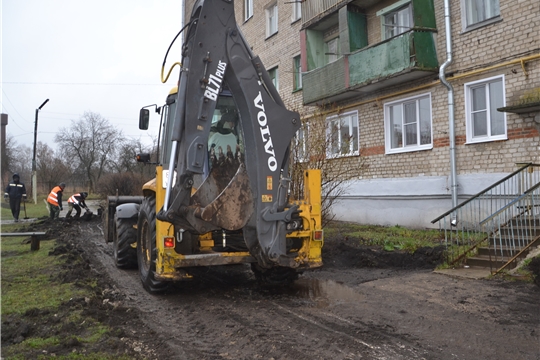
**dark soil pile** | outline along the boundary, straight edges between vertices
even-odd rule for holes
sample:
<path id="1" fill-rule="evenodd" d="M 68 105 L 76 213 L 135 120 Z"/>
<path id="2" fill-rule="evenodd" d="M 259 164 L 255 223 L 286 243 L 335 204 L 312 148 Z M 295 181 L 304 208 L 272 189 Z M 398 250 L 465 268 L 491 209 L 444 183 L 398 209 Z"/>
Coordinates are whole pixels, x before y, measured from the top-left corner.
<path id="1" fill-rule="evenodd" d="M 77 287 L 91 290 L 91 296 L 84 298 L 73 298 L 64 302 L 53 312 L 46 309 L 30 309 L 22 315 L 13 314 L 2 317 L 1 339 L 3 356 L 15 355 L 27 359 L 32 359 L 41 356 L 52 357 L 80 353 L 100 353 L 104 359 L 113 359 L 123 356 L 127 359 L 161 358 L 154 350 L 155 345 L 148 341 L 155 335 L 152 330 L 148 329 L 140 319 L 136 311 L 122 305 L 124 295 L 115 290 L 107 276 L 92 265 L 92 258 L 84 250 L 78 241 L 85 238 L 80 236 L 87 228 L 99 225 L 100 220 L 96 217 L 91 218 L 68 221 L 62 219 L 55 221 L 43 219 L 29 225 L 19 231 L 45 231 L 49 239 L 56 238 L 56 246 L 48 255 L 60 257 L 64 263 L 62 270 L 53 276 L 55 281 L 62 283 L 70 283 Z M 44 346 L 24 353 L 13 353 L 9 346 L 20 343 L 29 338 L 49 338 L 54 336 L 61 340 L 57 345 Z M 87 337 L 90 329 L 97 324 L 108 327 L 108 331 L 96 342 L 88 342 L 81 340 Z M 83 321 L 72 322 L 66 319 L 73 318 L 73 313 L 79 313 Z"/>
<path id="2" fill-rule="evenodd" d="M 534 281 L 536 285 L 540 286 L 540 257 L 536 257 L 532 259 L 528 266 L 529 270 L 533 273 L 534 279 Z"/>
<path id="3" fill-rule="evenodd" d="M 334 241 L 330 240 L 325 242 L 323 249 L 323 258 L 327 267 L 334 266 L 340 268 L 360 267 L 377 268 L 421 269 L 433 269 L 444 261 L 443 253 L 445 248 L 441 246 L 433 248 L 426 247 L 417 249 L 414 253 L 396 250 L 394 251 L 385 251 L 381 246 L 367 246 L 358 244 L 350 240 L 342 240 Z"/>

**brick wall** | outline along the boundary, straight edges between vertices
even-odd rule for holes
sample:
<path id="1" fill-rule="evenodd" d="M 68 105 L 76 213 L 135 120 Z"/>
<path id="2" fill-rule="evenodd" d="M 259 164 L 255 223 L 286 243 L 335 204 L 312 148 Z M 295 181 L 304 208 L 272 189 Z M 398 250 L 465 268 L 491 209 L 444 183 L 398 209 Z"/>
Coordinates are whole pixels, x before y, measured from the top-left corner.
<path id="1" fill-rule="evenodd" d="M 460 0 L 453 0 L 451 4 L 453 47 L 453 62 L 447 69 L 448 74 L 459 75 L 470 74 L 450 83 L 454 86 L 455 114 L 456 156 L 458 174 L 512 172 L 518 162 L 540 162 L 540 116 L 536 113 L 506 115 L 508 140 L 466 145 L 464 83 L 504 74 L 506 101 L 507 105 L 519 98 L 525 90 L 540 86 L 540 59 L 525 63 L 526 75 L 520 64 L 509 65 L 486 71 L 482 69 L 540 52 L 540 21 L 538 0 L 525 0 L 517 2 L 509 0 L 500 0 L 501 20 L 468 32 L 462 28 L 461 4 Z M 355 99 L 339 105 L 341 109 L 358 111 L 361 155 L 365 157 L 368 168 L 364 178 L 383 178 L 429 176 L 447 176 L 450 171 L 448 100 L 448 91 L 442 84 L 435 84 L 427 88 L 399 95 L 393 94 L 424 84 L 434 83 L 436 76 L 408 83 L 371 94 L 364 94 Z M 278 66 L 279 72 L 279 92 L 288 107 L 306 114 L 312 112 L 313 108 L 302 106 L 302 91 L 293 92 L 293 57 L 300 53 L 300 21 L 291 23 L 292 4 L 278 2 L 278 33 L 266 39 L 265 8 L 276 1 L 254 0 L 254 16 L 243 22 L 243 0 L 235 0 L 237 20 L 254 53 L 260 56 L 267 69 Z M 383 107 L 385 103 L 425 93 L 431 93 L 432 109 L 433 148 L 428 150 L 385 155 L 385 143 Z M 395 1 L 389 0 L 381 2 L 366 11 L 368 19 L 368 41 L 371 46 L 381 40 L 380 19 L 374 14 Z M 434 0 L 438 32 L 436 41 L 439 64 L 443 63 L 446 57 L 443 1 Z M 187 0 L 186 9 L 188 17 L 194 0 Z M 359 160 L 356 156 L 342 160 L 353 163 Z M 473 75 L 472 70 L 480 71 Z"/>

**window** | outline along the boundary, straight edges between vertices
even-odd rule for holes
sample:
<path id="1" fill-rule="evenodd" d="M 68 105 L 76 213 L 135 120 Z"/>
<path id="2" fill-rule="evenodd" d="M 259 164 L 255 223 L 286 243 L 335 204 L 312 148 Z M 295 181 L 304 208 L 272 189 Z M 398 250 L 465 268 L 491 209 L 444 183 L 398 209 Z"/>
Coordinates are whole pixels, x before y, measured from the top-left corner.
<path id="1" fill-rule="evenodd" d="M 329 142 L 328 153 L 328 157 L 338 157 L 343 156 L 358 155 L 359 151 L 359 143 L 358 114 L 356 111 L 327 118 L 327 139 Z"/>
<path id="2" fill-rule="evenodd" d="M 499 0 L 463 0 L 465 11 L 466 25 L 467 27 L 499 16 L 500 14 L 499 4 Z"/>
<path id="3" fill-rule="evenodd" d="M 293 73 L 294 81 L 293 90 L 298 90 L 302 88 L 302 77 L 301 60 L 301 56 L 299 55 L 293 58 Z"/>
<path id="4" fill-rule="evenodd" d="M 244 19 L 245 21 L 252 17 L 253 15 L 253 0 L 244 0 Z"/>
<path id="5" fill-rule="evenodd" d="M 279 91 L 279 79 L 278 72 L 278 68 L 277 66 L 267 71 L 277 91 L 278 89 Z"/>
<path id="6" fill-rule="evenodd" d="M 300 19 L 301 19 L 301 0 L 292 0 L 292 19 L 291 17 L 292 22 L 294 22 Z"/>
<path id="7" fill-rule="evenodd" d="M 269 6 L 266 10 L 266 29 L 267 37 L 269 37 L 274 34 L 277 33 L 278 29 L 278 10 L 277 3 L 272 4 L 274 5 Z"/>
<path id="8" fill-rule="evenodd" d="M 431 103 L 431 94 L 426 94 L 415 97 L 413 97 L 389 103 L 384 105 L 385 129 L 385 140 L 386 154 L 394 153 L 432 149 L 432 126 Z"/>
<path id="9" fill-rule="evenodd" d="M 330 63 L 337 60 L 339 56 L 340 51 L 339 46 L 339 37 L 337 37 L 332 39 L 325 42 L 325 58 L 326 64 Z"/>
<path id="10" fill-rule="evenodd" d="M 304 162 L 309 160 L 308 155 L 308 150 L 307 141 L 309 134 L 309 123 L 303 123 L 301 127 L 298 129 L 295 140 L 296 144 L 296 156 L 298 161 Z"/>
<path id="11" fill-rule="evenodd" d="M 396 36 L 411 29 L 413 24 L 411 3 L 392 11 L 388 12 L 383 15 L 383 27 L 384 39 L 388 39 L 392 37 Z"/>
<path id="12" fill-rule="evenodd" d="M 465 100 L 467 133 L 467 142 L 469 143 L 490 141 L 507 139 L 506 126 L 506 116 L 504 112 L 497 111 L 497 107 L 505 107 L 504 75 L 484 80 L 465 84 Z"/>

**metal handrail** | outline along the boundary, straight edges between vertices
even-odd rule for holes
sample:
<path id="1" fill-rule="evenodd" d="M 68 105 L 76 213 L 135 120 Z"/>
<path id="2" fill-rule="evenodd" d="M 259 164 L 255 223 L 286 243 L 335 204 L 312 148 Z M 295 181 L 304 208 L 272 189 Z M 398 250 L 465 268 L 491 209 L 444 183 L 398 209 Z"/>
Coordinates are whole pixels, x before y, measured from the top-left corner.
<path id="1" fill-rule="evenodd" d="M 519 201 L 528 196 L 530 192 L 540 188 L 540 183 L 537 184 L 526 191 L 521 195 L 491 215 L 485 219 L 479 222 L 479 225 L 484 225 L 484 223 L 492 219 L 493 218 L 506 210 L 514 204 Z"/>
<path id="2" fill-rule="evenodd" d="M 540 166 L 539 164 L 528 163 L 519 169 L 486 188 L 472 197 L 463 202 L 431 221 L 432 225 L 446 216 L 454 212 L 458 209 L 486 193 L 505 181 L 509 179 L 528 168 L 532 166 Z"/>

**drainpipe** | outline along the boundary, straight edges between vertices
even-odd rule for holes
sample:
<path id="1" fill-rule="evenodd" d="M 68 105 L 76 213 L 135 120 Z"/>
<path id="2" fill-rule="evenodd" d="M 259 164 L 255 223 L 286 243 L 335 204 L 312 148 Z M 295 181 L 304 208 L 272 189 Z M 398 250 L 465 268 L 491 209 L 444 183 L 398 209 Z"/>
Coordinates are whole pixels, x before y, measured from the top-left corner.
<path id="1" fill-rule="evenodd" d="M 452 45 L 451 30 L 450 7 L 450 0 L 444 0 L 445 28 L 446 48 L 447 58 L 443 65 L 439 68 L 439 77 L 441 81 L 448 89 L 448 103 L 449 125 L 450 158 L 450 175 L 451 185 L 452 207 L 457 207 L 457 183 L 456 179 L 457 173 L 456 169 L 455 142 L 455 129 L 454 106 L 454 91 L 452 85 L 447 80 L 445 74 L 445 69 L 452 61 Z M 452 226 L 457 224 L 456 214 L 453 212 L 451 222 Z"/>

